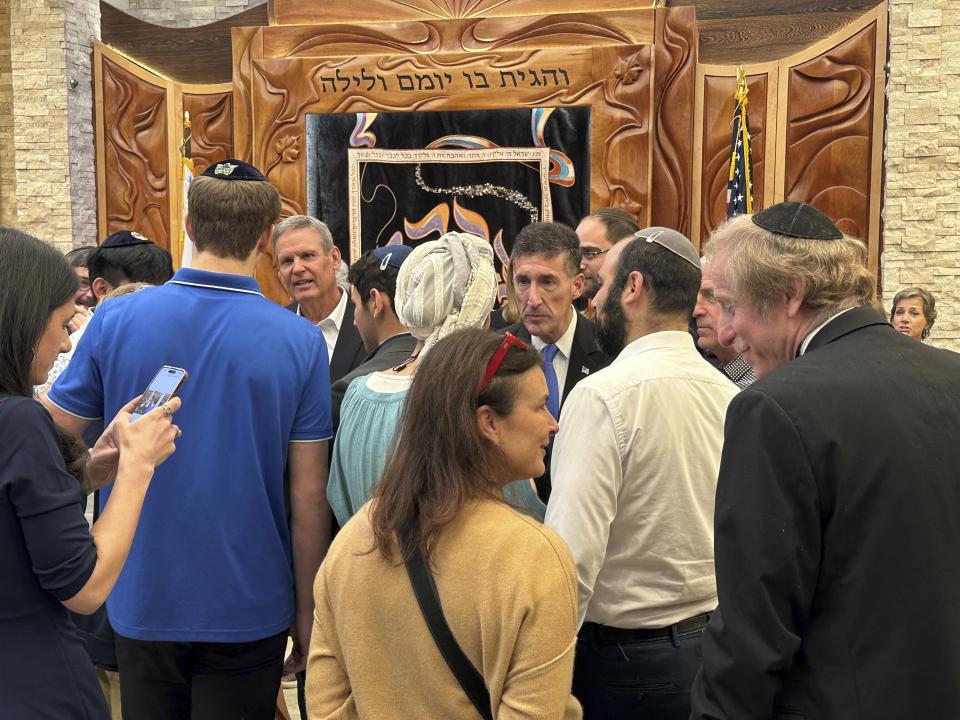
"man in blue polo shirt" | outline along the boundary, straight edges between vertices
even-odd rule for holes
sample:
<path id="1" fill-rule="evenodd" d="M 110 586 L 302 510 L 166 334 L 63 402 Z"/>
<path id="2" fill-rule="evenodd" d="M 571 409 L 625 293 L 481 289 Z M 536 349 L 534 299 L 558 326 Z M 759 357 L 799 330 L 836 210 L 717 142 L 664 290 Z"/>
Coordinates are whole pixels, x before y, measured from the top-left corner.
<path id="1" fill-rule="evenodd" d="M 76 434 L 92 419 L 113 416 L 126 399 L 143 391 L 162 364 L 187 369 L 190 377 L 181 392 L 186 410 L 177 417 L 183 433 L 176 456 L 157 470 L 127 563 L 106 606 L 116 633 L 124 715 L 141 720 L 272 718 L 288 631 L 300 647 L 308 647 L 313 610 L 312 583 L 329 540 L 331 514 L 325 498 L 328 440 L 331 435 L 329 372 L 323 337 L 314 325 L 265 299 L 252 276 L 260 255 L 268 248 L 280 207 L 279 194 L 256 169 L 233 159 L 210 167 L 189 189 L 187 229 L 196 250 L 191 268 L 180 269 L 168 284 L 107 303 L 91 321 L 71 363 L 49 393 L 46 403 L 58 424 Z M 291 519 L 288 527 L 284 502 L 284 466 L 289 468 Z M 109 487 L 102 494 L 103 512 L 110 513 Z"/>

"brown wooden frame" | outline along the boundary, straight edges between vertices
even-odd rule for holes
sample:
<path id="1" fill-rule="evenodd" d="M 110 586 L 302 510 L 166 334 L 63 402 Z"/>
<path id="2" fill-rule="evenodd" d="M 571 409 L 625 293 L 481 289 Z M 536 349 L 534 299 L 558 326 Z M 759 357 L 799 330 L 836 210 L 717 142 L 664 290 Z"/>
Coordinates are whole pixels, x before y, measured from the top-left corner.
<path id="1" fill-rule="evenodd" d="M 872 67 L 849 67 L 844 71 L 853 78 L 852 83 L 867 82 L 868 96 L 861 97 L 856 107 L 850 98 L 828 96 L 826 100 L 835 103 L 821 112 L 837 107 L 837 120 L 828 128 L 842 139 L 847 115 L 858 112 L 862 136 L 869 144 L 869 151 L 861 167 L 866 176 L 866 231 L 854 232 L 843 217 L 833 216 L 843 229 L 858 236 L 867 244 L 869 265 L 875 272 L 879 272 L 883 167 L 885 64 L 888 35 L 888 10 L 885 1 L 838 32 L 801 52 L 779 61 L 743 66 L 751 86 L 761 80 L 766 84 L 767 95 L 765 104 L 757 99 L 747 106 L 753 123 L 762 119 L 762 134 L 754 141 L 762 143 L 764 161 L 761 195 L 753 197 L 757 209 L 785 200 L 817 202 L 817 193 L 807 189 L 789 192 L 786 183 L 788 166 L 796 172 L 797 162 L 805 163 L 802 173 L 810 163 L 809 158 L 792 155 L 788 143 L 790 117 L 808 112 L 790 97 L 790 81 L 797 69 L 819 59 L 826 59 L 849 43 L 858 43 L 862 51 L 871 51 Z M 697 68 L 693 183 L 695 193 L 692 211 L 691 240 L 700 247 L 713 223 L 705 200 L 714 178 L 704 176 L 705 158 L 708 130 L 718 122 L 716 113 L 721 111 L 720 124 L 729 123 L 733 108 L 732 92 L 735 88 L 736 66 L 702 65 Z M 728 83 L 731 95 L 723 109 L 707 107 L 705 98 L 708 85 L 719 79 Z M 818 193 L 831 187 L 826 183 L 843 183 L 845 178 L 829 177 L 809 179 Z M 865 44 L 868 32 L 872 33 L 873 45 L 868 48 Z M 843 154 L 826 146 L 819 152 Z M 842 84 L 831 76 L 828 80 Z"/>

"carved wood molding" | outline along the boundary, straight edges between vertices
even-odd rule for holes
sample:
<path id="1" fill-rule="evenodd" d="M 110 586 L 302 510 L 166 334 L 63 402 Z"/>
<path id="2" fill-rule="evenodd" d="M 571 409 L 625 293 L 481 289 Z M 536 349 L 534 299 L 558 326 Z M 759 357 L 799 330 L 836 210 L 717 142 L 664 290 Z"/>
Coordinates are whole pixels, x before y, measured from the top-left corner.
<path id="1" fill-rule="evenodd" d="M 655 12 L 647 10 L 630 12 L 597 11 L 588 13 L 555 14 L 533 17 L 410 20 L 381 23 L 331 23 L 306 26 L 284 26 L 264 28 L 262 32 L 262 58 L 355 56 L 359 55 L 451 53 L 609 45 L 637 45 L 653 43 Z"/>
<path id="2" fill-rule="evenodd" d="M 690 235 L 692 199 L 695 88 L 698 47 L 694 7 L 682 7 L 656 10 L 656 28 L 654 41 L 655 61 L 653 92 L 653 159 L 651 163 L 651 179 L 647 187 L 652 188 L 650 225 L 674 228 L 685 235 Z"/>
<path id="3" fill-rule="evenodd" d="M 258 28 L 233 28 L 232 33 L 232 42 L 234 63 L 233 80 L 234 106 L 234 143 L 235 157 L 250 163 L 253 155 L 252 135 L 254 102 L 251 94 L 253 59 L 262 57 L 262 30 Z"/>
<path id="4" fill-rule="evenodd" d="M 809 202 L 829 215 L 844 232 L 861 239 L 867 244 L 871 267 L 878 271 L 881 239 L 881 202 L 885 69 L 887 34 L 887 4 L 883 3 L 841 32 L 780 64 L 776 198 Z"/>
<path id="5" fill-rule="evenodd" d="M 171 219 L 170 192 L 172 175 L 169 159 L 169 134 L 171 110 L 168 93 L 172 83 L 147 71 L 98 43 L 94 50 L 98 225 L 100 240 L 117 230 L 126 229 L 142 232 L 163 247 L 171 248 Z"/>
<path id="6" fill-rule="evenodd" d="M 191 155 L 193 162 L 195 175 L 201 173 L 212 164 L 233 157 L 233 95 L 229 85 L 226 90 L 221 89 L 206 92 L 195 86 L 183 86 L 182 91 L 182 102 L 184 111 L 189 112 L 191 121 Z"/>
<path id="7" fill-rule="evenodd" d="M 887 6 L 884 2 L 836 34 L 796 55 L 777 62 L 745 66 L 750 90 L 749 111 L 754 158 L 754 197 L 757 209 L 784 200 L 807 201 L 824 211 L 847 233 L 860 238 L 867 244 L 871 269 L 878 270 L 881 241 L 881 193 L 883 162 L 884 64 L 887 35 Z M 730 149 L 730 134 L 736 66 L 702 66 L 698 69 L 695 138 L 694 242 L 702 242 L 725 217 L 725 195 Z"/>
<path id="8" fill-rule="evenodd" d="M 305 114 L 326 113 L 590 105 L 593 110 L 591 125 L 591 206 L 615 205 L 642 216 L 650 213 L 648 200 L 651 58 L 650 45 L 593 48 L 551 49 L 489 53 L 325 58 L 253 59 L 246 95 L 255 102 L 255 112 L 237 112 L 236 135 L 240 137 L 242 123 L 251 116 L 250 158 L 282 192 L 284 216 L 305 212 Z"/>
<path id="9" fill-rule="evenodd" d="M 101 43 L 96 43 L 94 50 L 97 162 L 98 227 L 101 239 L 118 229 L 132 229 L 143 233 L 171 252 L 175 266 L 179 266 L 181 249 L 180 244 L 183 212 L 180 149 L 183 139 L 183 110 L 191 112 L 192 151 L 196 173 L 202 172 L 209 164 L 233 155 L 232 84 L 184 85 L 160 76 Z"/>
<path id="10" fill-rule="evenodd" d="M 438 20 L 489 17 L 508 17 L 528 15 L 546 15 L 552 13 L 575 13 L 583 11 L 583 3 L 578 0 L 370 0 L 360 3 L 349 0 L 329 0 L 323 4 L 323 14 L 326 22 L 334 23 L 375 22 L 432 19 Z M 308 25 L 317 23 L 318 10 L 316 0 L 268 0 L 268 13 L 271 25 Z M 603 5 L 610 10 L 632 11 L 652 8 L 656 4 L 651 0 L 607 0 Z"/>

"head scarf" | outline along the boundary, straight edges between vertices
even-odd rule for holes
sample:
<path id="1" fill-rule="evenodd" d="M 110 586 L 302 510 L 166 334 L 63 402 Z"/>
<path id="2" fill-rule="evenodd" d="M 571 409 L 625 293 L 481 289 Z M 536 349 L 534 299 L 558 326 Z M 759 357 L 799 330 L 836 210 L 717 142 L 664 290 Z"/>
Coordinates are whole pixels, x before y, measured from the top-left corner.
<path id="1" fill-rule="evenodd" d="M 395 305 L 400 322 L 409 329 L 412 335 L 424 343 L 421 357 L 440 339 L 460 329 L 483 326 L 491 311 L 496 297 L 497 285 L 493 261 L 493 252 L 489 243 L 477 236 L 467 233 L 449 232 L 437 240 L 423 243 L 413 250 L 399 270 L 395 298 Z"/>

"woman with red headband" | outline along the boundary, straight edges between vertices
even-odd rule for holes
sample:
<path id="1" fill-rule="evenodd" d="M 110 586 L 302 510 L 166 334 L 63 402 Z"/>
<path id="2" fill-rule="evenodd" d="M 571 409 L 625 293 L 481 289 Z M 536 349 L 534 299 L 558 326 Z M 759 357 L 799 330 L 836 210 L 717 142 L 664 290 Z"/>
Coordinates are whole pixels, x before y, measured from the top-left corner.
<path id="1" fill-rule="evenodd" d="M 441 339 L 421 362 L 410 388 L 397 447 L 370 502 L 341 530 L 331 547 L 315 583 L 316 608 L 307 675 L 307 706 L 309 718 L 580 718 L 580 707 L 570 693 L 577 620 L 576 576 L 569 552 L 558 535 L 504 501 L 500 489 L 509 483 L 542 474 L 545 451 L 558 426 L 546 406 L 548 391 L 538 354 L 515 337 L 472 328 Z"/>

